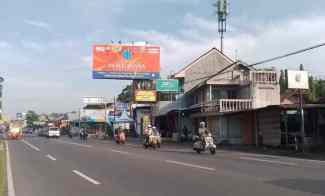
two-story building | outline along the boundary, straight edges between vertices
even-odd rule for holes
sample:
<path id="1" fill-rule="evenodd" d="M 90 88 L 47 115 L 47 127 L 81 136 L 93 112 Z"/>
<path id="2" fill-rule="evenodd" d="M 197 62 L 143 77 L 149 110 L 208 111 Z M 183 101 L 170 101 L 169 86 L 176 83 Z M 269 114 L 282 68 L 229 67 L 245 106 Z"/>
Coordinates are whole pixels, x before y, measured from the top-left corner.
<path id="1" fill-rule="evenodd" d="M 257 111 L 257 110 L 268 106 L 280 104 L 280 89 L 277 74 L 274 70 L 257 70 L 239 61 L 235 61 L 220 52 L 215 48 L 213 48 L 202 55 L 174 75 L 174 78 L 178 79 L 183 86 L 184 92 L 178 96 L 178 100 L 168 106 L 170 111 L 178 111 L 177 119 L 178 125 L 178 132 L 181 132 L 181 127 L 185 126 L 195 134 L 201 121 L 206 122 L 208 129 L 213 132 L 218 142 L 227 142 L 237 144 L 256 144 L 258 141 L 260 129 L 268 129 L 272 126 L 272 122 L 261 125 L 258 121 L 270 118 Z M 276 141 L 273 137 L 278 137 L 271 134 L 262 137 L 271 142 Z"/>

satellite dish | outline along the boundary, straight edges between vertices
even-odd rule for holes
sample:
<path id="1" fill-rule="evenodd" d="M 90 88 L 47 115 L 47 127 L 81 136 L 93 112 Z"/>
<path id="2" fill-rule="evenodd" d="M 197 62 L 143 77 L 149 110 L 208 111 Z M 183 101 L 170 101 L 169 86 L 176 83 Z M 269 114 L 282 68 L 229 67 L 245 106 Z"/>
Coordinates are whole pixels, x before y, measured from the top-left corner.
<path id="1" fill-rule="evenodd" d="M 4 78 L 2 77 L 0 77 L 0 83 L 4 82 Z"/>

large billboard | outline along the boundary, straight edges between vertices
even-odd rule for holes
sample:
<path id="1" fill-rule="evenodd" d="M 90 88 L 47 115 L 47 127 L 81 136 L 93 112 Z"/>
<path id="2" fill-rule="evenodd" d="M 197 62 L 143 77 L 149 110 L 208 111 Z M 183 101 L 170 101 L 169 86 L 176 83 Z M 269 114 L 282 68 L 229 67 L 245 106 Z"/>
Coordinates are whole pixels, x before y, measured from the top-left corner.
<path id="1" fill-rule="evenodd" d="M 93 45 L 93 78 L 96 79 L 125 79 L 129 80 L 138 79 L 158 79 L 160 76 L 160 47 L 147 45 L 142 46 L 130 45 Z"/>

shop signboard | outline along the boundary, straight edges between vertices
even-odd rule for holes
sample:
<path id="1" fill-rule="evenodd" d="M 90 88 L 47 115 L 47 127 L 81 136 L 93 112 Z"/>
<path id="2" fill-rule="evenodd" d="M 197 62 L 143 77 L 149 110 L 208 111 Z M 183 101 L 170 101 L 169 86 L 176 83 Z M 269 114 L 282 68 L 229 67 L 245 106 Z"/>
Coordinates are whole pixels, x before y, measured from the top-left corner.
<path id="1" fill-rule="evenodd" d="M 179 81 L 177 80 L 157 80 L 156 83 L 156 88 L 157 92 L 178 92 L 179 90 Z"/>
<path id="2" fill-rule="evenodd" d="M 105 102 L 105 98 L 101 97 L 84 97 L 83 99 L 83 103 L 89 105 L 95 105 L 104 104 Z"/>
<path id="3" fill-rule="evenodd" d="M 119 112 L 128 111 L 129 110 L 128 105 L 128 103 L 117 102 L 115 105 L 116 105 L 116 111 L 121 111 Z"/>
<path id="4" fill-rule="evenodd" d="M 152 90 L 136 90 L 135 93 L 135 102 L 156 102 L 157 100 L 157 95 L 156 91 Z"/>

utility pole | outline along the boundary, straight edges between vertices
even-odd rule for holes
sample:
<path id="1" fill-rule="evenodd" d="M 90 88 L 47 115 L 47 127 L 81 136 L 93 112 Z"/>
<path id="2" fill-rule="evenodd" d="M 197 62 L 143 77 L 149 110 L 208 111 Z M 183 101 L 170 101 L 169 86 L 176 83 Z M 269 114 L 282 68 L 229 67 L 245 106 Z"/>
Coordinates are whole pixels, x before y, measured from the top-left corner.
<path id="1" fill-rule="evenodd" d="M 217 9 L 216 12 L 218 19 L 218 31 L 220 35 L 220 50 L 222 54 L 224 50 L 224 43 L 223 45 L 224 35 L 225 31 L 226 33 L 227 27 L 227 17 L 229 13 L 228 8 L 228 1 L 226 0 L 217 0 L 217 1 L 214 5 L 216 8 Z"/>

